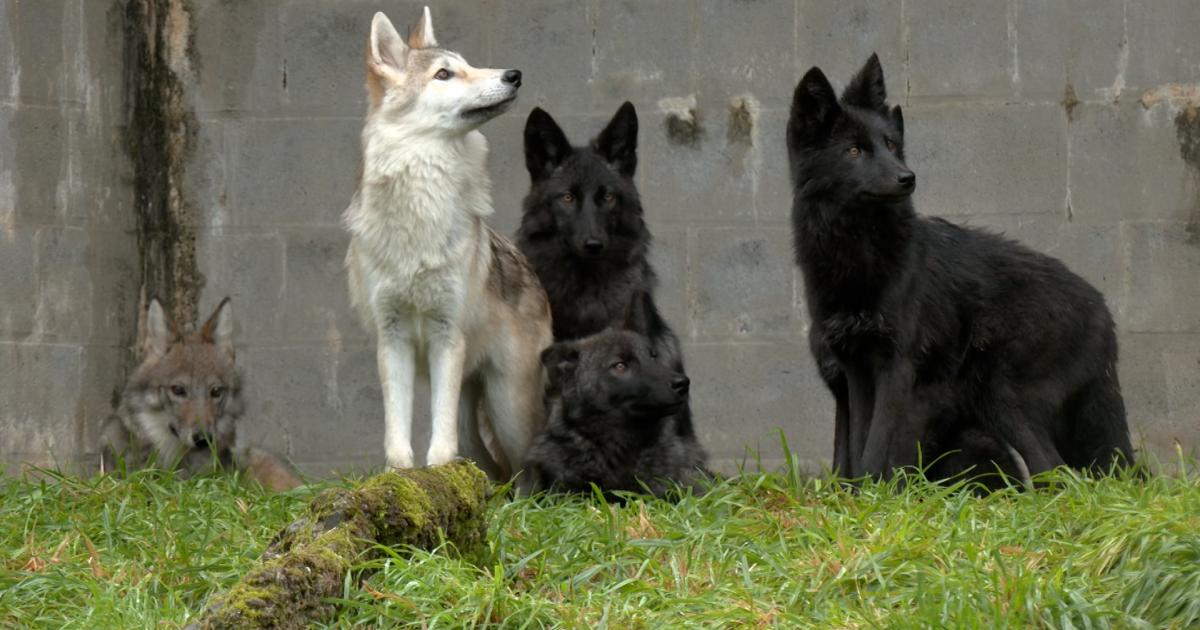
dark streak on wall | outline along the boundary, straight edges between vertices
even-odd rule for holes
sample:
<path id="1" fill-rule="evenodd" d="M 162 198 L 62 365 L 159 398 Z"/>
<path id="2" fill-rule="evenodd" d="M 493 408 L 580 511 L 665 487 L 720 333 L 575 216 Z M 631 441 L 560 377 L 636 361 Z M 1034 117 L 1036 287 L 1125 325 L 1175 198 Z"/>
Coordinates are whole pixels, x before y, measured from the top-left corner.
<path id="1" fill-rule="evenodd" d="M 185 85 L 193 57 L 190 9 L 185 0 L 129 0 L 125 8 L 124 77 L 128 117 L 125 142 L 133 170 L 140 281 L 147 295 L 164 301 L 176 322 L 194 322 L 197 316 L 197 301 L 205 280 L 197 268 L 194 226 L 199 222 L 184 190 L 186 159 L 194 144 L 195 119 L 186 100 Z"/>

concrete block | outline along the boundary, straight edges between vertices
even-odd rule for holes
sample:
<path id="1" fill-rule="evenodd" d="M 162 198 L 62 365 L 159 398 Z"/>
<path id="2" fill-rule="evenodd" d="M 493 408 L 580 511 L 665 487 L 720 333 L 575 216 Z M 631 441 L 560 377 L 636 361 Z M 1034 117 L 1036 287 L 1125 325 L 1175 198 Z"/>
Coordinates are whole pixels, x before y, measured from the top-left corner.
<path id="1" fill-rule="evenodd" d="M 1006 98 L 1012 93 L 1018 55 L 1015 15 L 1007 2 L 962 2 L 955 0 L 911 0 L 904 4 L 904 26 L 909 34 L 910 99 L 934 98 Z"/>
<path id="2" fill-rule="evenodd" d="M 517 112 L 508 112 L 486 124 L 481 130 L 489 142 L 488 166 L 492 181 L 492 199 L 495 213 L 486 220 L 494 229 L 508 236 L 514 235 L 520 224 L 523 200 L 529 190 L 530 180 L 524 161 L 523 131 L 527 114 Z M 572 139 L 582 142 L 582 136 L 575 137 L 592 125 L 591 118 L 584 116 L 566 116 L 552 110 L 551 114 Z"/>
<path id="3" fill-rule="evenodd" d="M 693 339 L 720 340 L 800 337 L 801 331 L 793 297 L 799 281 L 792 262 L 791 235 L 781 230 L 733 228 L 701 228 L 691 231 L 689 246 L 689 269 L 694 292 L 690 306 L 691 328 L 688 332 Z"/>
<path id="4" fill-rule="evenodd" d="M 1073 220 L 1111 225 L 1122 219 L 1187 220 L 1200 192 L 1190 168 L 1181 155 L 1181 143 L 1188 141 L 1179 135 L 1175 122 L 1181 111 L 1169 102 L 1161 102 L 1146 110 L 1138 101 L 1128 100 L 1114 106 L 1099 104 L 1080 104 L 1069 127 L 1070 195 Z"/>
<path id="5" fill-rule="evenodd" d="M 343 56 L 353 47 L 359 62 L 358 73 L 362 74 L 362 45 L 350 46 L 351 42 L 364 43 L 367 31 L 332 34 L 324 41 L 312 41 L 311 32 L 289 22 L 292 31 L 281 32 L 280 9 L 288 4 L 262 0 L 248 3 L 202 2 L 192 4 L 192 23 L 196 83 L 191 88 L 195 111 L 199 115 L 223 112 L 269 112 L 278 110 L 292 92 L 303 95 L 317 92 L 293 75 L 304 77 L 310 61 L 331 59 L 325 53 L 333 54 L 339 45 Z M 291 57 L 292 68 L 288 67 L 284 47 L 299 38 L 305 38 L 301 46 L 321 46 L 308 54 Z M 362 76 L 356 89 L 341 95 L 339 103 L 358 103 L 362 101 Z M 344 3 L 328 6 L 326 11 L 309 11 L 308 20 L 337 20 L 327 11 Z M 369 24 L 370 16 L 366 15 L 360 22 Z M 289 52 L 299 52 L 294 46 Z"/>
<path id="6" fill-rule="evenodd" d="M 18 107 L 9 111 L 7 143 L 11 146 L 6 152 L 4 169 L 10 173 L 16 220 L 33 225 L 46 225 L 63 224 L 71 202 L 68 175 L 68 123 L 61 112 L 55 109 L 36 107 Z"/>
<path id="7" fill-rule="evenodd" d="M 237 338 L 241 344 L 266 345 L 283 343 L 285 313 L 280 307 L 284 296 L 285 282 L 285 249 L 283 239 L 278 233 L 213 232 L 201 232 L 197 237 L 196 249 L 198 266 L 205 279 L 204 291 L 205 301 L 214 304 L 225 296 L 231 297 L 237 325 Z M 202 311 L 200 317 L 206 317 L 210 311 Z"/>
<path id="8" fill-rule="evenodd" d="M 0 343 L 0 399 L 6 402 L 0 409 L 0 457 L 8 474 L 19 471 L 22 464 L 69 468 L 74 465 L 80 446 L 80 411 L 77 405 L 80 391 L 82 351 L 78 346 L 16 343 Z"/>
<path id="9" fill-rule="evenodd" d="M 12 14 L 16 4 L 10 0 L 4 0 L 0 5 L 0 103 L 7 104 L 13 104 L 19 91 L 19 85 L 15 79 L 20 75 L 16 71 L 19 67 L 15 44 L 17 34 Z"/>
<path id="10" fill-rule="evenodd" d="M 360 135 L 362 126 L 361 119 L 312 119 L 246 120 L 227 124 L 225 138 L 228 154 L 227 182 L 232 224 L 243 227 L 314 225 L 340 225 L 341 217 L 357 185 L 356 171 L 361 161 Z"/>
<path id="11" fill-rule="evenodd" d="M 759 225 L 785 223 L 790 227 L 793 194 L 786 142 L 786 128 L 790 113 L 790 109 L 772 109 L 759 112 L 755 126 L 754 147 L 757 163 L 755 170 L 754 201 L 756 219 Z"/>
<path id="12" fill-rule="evenodd" d="M 134 233 L 123 231 L 92 229 L 86 232 L 86 270 L 91 288 L 91 301 L 78 315 L 90 316 L 90 333 L 87 340 L 90 345 L 100 344 L 116 346 L 127 345 L 133 342 L 136 334 L 139 295 L 137 238 Z"/>
<path id="13" fill-rule="evenodd" d="M 61 343 L 86 343 L 91 336 L 93 296 L 88 245 L 89 235 L 83 229 L 48 227 L 39 229 L 35 237 L 34 246 L 37 261 L 37 279 L 36 312 L 34 322 L 34 334 L 38 340 Z"/>
<path id="14" fill-rule="evenodd" d="M 1197 271 L 1200 267 L 1200 243 L 1194 233 L 1189 233 L 1184 223 L 1126 223 L 1121 226 L 1122 264 L 1125 270 L 1123 303 L 1127 305 L 1119 321 L 1123 329 L 1130 332 L 1181 333 L 1200 333 L 1200 293 L 1197 289 Z"/>
<path id="15" fill-rule="evenodd" d="M 342 348 L 363 348 L 372 342 L 350 306 L 344 262 L 350 236 L 338 226 L 287 231 L 283 235 L 286 254 L 286 275 L 280 308 L 285 315 L 282 319 L 284 339 L 288 345 L 313 345 L 326 347 L 333 351 Z"/>
<path id="16" fill-rule="evenodd" d="M 34 2 L 9 3 L 8 18 L 15 56 L 8 74 L 16 78 L 21 103 L 43 106 L 54 106 L 62 104 L 83 104 L 84 98 L 73 73 L 78 46 L 64 44 L 82 41 L 79 3 L 68 0 L 41 0 Z"/>
<path id="17" fill-rule="evenodd" d="M 859 0 L 832 2 L 825 0 L 799 0 L 796 19 L 798 72 L 789 85 L 778 87 L 787 97 L 788 106 L 797 82 L 810 67 L 819 66 L 836 88 L 842 88 L 863 65 L 872 52 L 877 53 L 882 63 L 890 101 L 905 104 L 908 76 L 903 45 L 903 26 L 902 3 Z"/>
<path id="18" fill-rule="evenodd" d="M 755 470 L 755 454 L 761 457 L 766 468 L 775 468 L 783 462 L 780 431 L 785 435 L 790 450 L 809 469 L 815 471 L 830 461 L 833 439 L 833 398 L 820 380 L 805 343 L 790 341 L 773 343 L 708 343 L 690 344 L 685 347 L 692 386 L 691 401 L 697 433 L 701 442 L 708 450 L 715 469 L 729 473 L 742 463 Z"/>
<path id="19" fill-rule="evenodd" d="M 744 224 L 754 220 L 754 191 L 758 160 L 752 144 L 740 140 L 732 142 L 729 136 L 731 104 L 718 106 L 697 106 L 694 112 L 697 126 L 683 132 L 671 126 L 676 114 L 665 111 L 639 111 L 639 191 L 647 211 L 663 217 L 664 222 L 675 224 Z"/>
<path id="20" fill-rule="evenodd" d="M 575 0 L 525 0 L 518 3 L 507 3 L 496 7 L 491 32 L 492 66 L 519 69 L 524 73 L 520 97 L 514 108 L 523 117 L 535 105 L 546 107 L 555 115 L 567 111 L 588 111 L 591 105 L 592 83 L 594 79 L 593 36 L 594 25 L 588 16 L 588 3 Z"/>
<path id="21" fill-rule="evenodd" d="M 688 247 L 688 235 L 685 229 L 677 227 L 658 227 L 651 217 L 646 217 L 654 238 L 650 253 L 650 259 L 658 277 L 659 283 L 655 295 L 655 303 L 661 315 L 681 339 L 687 336 L 689 327 L 688 306 L 692 289 L 689 282 Z"/>
<path id="22" fill-rule="evenodd" d="M 956 105 L 911 106 L 904 111 L 906 128 L 905 141 L 908 163 L 918 177 L 914 199 L 918 213 L 935 215 L 1064 213 L 1066 204 L 1066 118 L 1057 105 Z"/>
<path id="23" fill-rule="evenodd" d="M 702 103 L 725 103 L 732 97 L 750 94 L 765 107 L 780 107 L 790 102 L 797 75 L 795 37 L 795 3 L 772 2 L 760 3 L 732 3 L 719 0 L 698 0 L 697 7 L 698 41 L 695 50 L 695 62 L 697 71 L 696 92 Z"/>
<path id="24" fill-rule="evenodd" d="M 696 9 L 692 0 L 661 0 L 653 2 L 623 0 L 619 2 L 600 2 L 595 10 L 594 49 L 594 106 L 597 111 L 614 111 L 625 99 L 648 108 L 664 97 L 695 93 L 698 80 L 707 80 L 711 67 L 698 76 L 695 53 L 698 43 L 694 26 Z M 700 49 L 712 43 L 705 42 Z"/>
<path id="25" fill-rule="evenodd" d="M 225 228 L 237 223 L 229 199 L 228 164 L 229 160 L 225 138 L 227 122 L 218 118 L 206 118 L 197 121 L 192 153 L 188 157 L 184 186 L 185 195 L 196 211 L 197 227 Z"/>
<path id="26" fill-rule="evenodd" d="M 82 387 L 75 397 L 82 412 L 82 419 L 80 431 L 80 453 L 83 459 L 85 473 L 99 470 L 98 458 L 101 446 L 103 422 L 112 414 L 129 374 L 134 366 L 134 357 L 127 346 L 88 345 L 83 348 L 81 369 Z"/>
<path id="27" fill-rule="evenodd" d="M 1015 33 L 1010 31 L 1010 37 L 1014 37 L 1017 54 L 1017 71 L 1013 79 L 1015 93 L 1019 98 L 1037 100 L 1063 100 L 1068 83 L 1079 100 L 1112 100 L 1115 95 L 1110 93 L 1120 74 L 1124 48 L 1122 43 L 1125 35 L 1125 8 L 1122 2 L 1097 2 L 1086 0 L 1034 0 L 1012 3 L 1008 10 L 1016 13 Z"/>
<path id="28" fill-rule="evenodd" d="M 1200 38 L 1196 38 L 1196 29 L 1200 22 L 1200 4 L 1189 0 L 1131 0 L 1127 3 L 1128 65 L 1124 83 L 1133 88 L 1147 89 L 1170 83 L 1193 84 L 1200 82 Z"/>
<path id="29" fill-rule="evenodd" d="M 0 269 L 5 269 L 0 275 L 0 323 L 0 339 L 9 340 L 25 339 L 34 331 L 37 296 L 36 229 L 28 227 L 17 226 L 0 232 Z"/>
<path id="30" fill-rule="evenodd" d="M 289 455 L 297 461 L 315 461 L 380 454 L 383 431 L 382 406 L 373 348 L 333 352 L 326 348 L 246 348 L 239 356 L 246 384 L 247 411 L 242 429 L 246 443 L 259 445 Z"/>
<path id="31" fill-rule="evenodd" d="M 1176 442 L 1182 446 L 1185 454 L 1196 457 L 1200 436 L 1200 425 L 1195 421 L 1200 415 L 1200 368 L 1200 336 L 1193 334 L 1170 334 L 1129 333 L 1121 335 L 1120 377 L 1134 446 L 1141 451 L 1141 456 L 1150 455 L 1168 467 L 1176 461 Z"/>
<path id="32" fill-rule="evenodd" d="M 1154 444 L 1165 442 L 1169 438 L 1173 447 L 1176 442 L 1181 445 L 1193 456 L 1200 456 L 1200 372 L 1200 335 L 1190 335 L 1187 339 L 1167 347 L 1164 356 L 1167 396 L 1170 426 L 1168 435 L 1155 435 Z"/>

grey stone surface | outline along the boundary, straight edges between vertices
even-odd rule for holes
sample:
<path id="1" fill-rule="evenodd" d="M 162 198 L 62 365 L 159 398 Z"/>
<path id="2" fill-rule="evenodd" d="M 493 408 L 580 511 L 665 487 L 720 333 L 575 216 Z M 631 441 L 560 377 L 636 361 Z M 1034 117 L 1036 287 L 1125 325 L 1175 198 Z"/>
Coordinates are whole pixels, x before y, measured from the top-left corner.
<path id="1" fill-rule="evenodd" d="M 775 467 L 781 458 L 781 431 L 793 453 L 809 468 L 815 470 L 823 462 L 826 466 L 832 449 L 832 400 L 818 375 L 804 343 L 788 341 L 773 343 L 704 343 L 687 345 L 688 371 L 693 383 L 692 406 L 697 434 L 708 451 L 716 469 L 729 473 L 740 463 L 754 464 L 756 452 L 768 467 Z"/>
<path id="2" fill-rule="evenodd" d="M 877 2 L 870 0 L 850 0 L 838 2 L 823 0 L 798 0 L 797 5 L 796 25 L 797 29 L 797 79 L 812 66 L 820 67 L 835 87 L 842 87 L 863 64 L 872 52 L 877 53 L 885 69 L 886 87 L 892 99 L 900 103 L 906 102 L 908 75 L 905 60 L 903 2 Z M 788 97 L 783 106 L 789 106 L 794 82 L 782 81 L 778 89 Z"/>
<path id="3" fill-rule="evenodd" d="M 963 2 L 956 0 L 909 0 L 904 3 L 905 21 L 909 34 L 908 49 L 910 98 L 1003 99 L 1012 94 L 1019 52 L 1013 3 L 1005 2 Z"/>
<path id="4" fill-rule="evenodd" d="M 1197 273 L 1200 268 L 1200 244 L 1194 234 L 1189 234 L 1183 224 L 1167 223 L 1127 223 L 1122 225 L 1122 262 L 1126 270 L 1124 304 L 1122 323 L 1125 329 L 1134 332 L 1200 332 L 1200 293 Z"/>
<path id="5" fill-rule="evenodd" d="M 442 0 L 431 4 L 438 38 L 477 66 L 516 67 L 526 75 L 518 104 L 488 125 L 496 229 L 512 235 L 530 182 L 524 167 L 522 129 L 532 106 L 547 108 L 577 144 L 596 135 L 624 99 L 637 104 L 640 124 L 638 182 L 655 243 L 659 308 L 684 341 L 700 434 L 721 470 L 730 471 L 755 448 L 769 465 L 780 460 L 779 427 L 807 467 L 828 462 L 833 406 L 808 354 L 803 286 L 791 260 L 790 186 L 784 135 L 794 83 L 815 64 L 840 88 L 873 50 L 881 56 L 892 101 L 904 105 L 909 161 L 918 176 L 917 211 L 999 231 L 1060 259 L 1103 291 L 1121 329 L 1121 376 L 1137 444 L 1168 458 L 1177 439 L 1187 451 L 1200 448 L 1200 166 L 1181 157 L 1198 141 L 1187 113 L 1200 104 L 1200 6 L 1191 0 L 906 0 L 902 2 L 673 0 Z M 203 316 L 226 294 L 233 298 L 249 404 L 242 437 L 292 457 L 306 472 L 361 471 L 382 465 L 382 409 L 372 341 L 349 308 L 342 261 L 348 238 L 339 224 L 356 179 L 365 95 L 364 48 L 372 13 L 383 9 L 403 32 L 421 13 L 418 0 L 191 0 L 193 71 L 187 94 L 197 121 L 183 189 L 195 212 Z M 0 460 L 11 471 L 22 461 L 87 467 L 94 455 L 96 430 L 131 367 L 139 266 L 130 165 L 125 153 L 127 114 L 122 3 L 85 0 L 0 0 L 0 401 Z M 427 384 L 418 386 L 417 452 L 428 438 Z M 667 133 L 669 115 L 698 117 L 697 134 Z M 752 125 L 733 123 L 743 106 Z"/>
<path id="6" fill-rule="evenodd" d="M 1065 213 L 1066 195 L 1066 116 L 1057 105 L 993 105 L 981 103 L 958 103 L 932 106 L 916 105 L 904 109 L 906 150 L 909 165 L 916 174 L 917 182 L 914 198 L 918 211 L 933 215 Z"/>
<path id="7" fill-rule="evenodd" d="M 689 303 L 691 325 L 690 336 L 700 339 L 750 339 L 776 337 L 799 337 L 798 319 L 793 309 L 796 273 L 791 263 L 791 235 L 782 230 L 730 228 L 702 228 L 691 232 L 689 240 L 689 257 L 693 273 L 694 291 Z"/>

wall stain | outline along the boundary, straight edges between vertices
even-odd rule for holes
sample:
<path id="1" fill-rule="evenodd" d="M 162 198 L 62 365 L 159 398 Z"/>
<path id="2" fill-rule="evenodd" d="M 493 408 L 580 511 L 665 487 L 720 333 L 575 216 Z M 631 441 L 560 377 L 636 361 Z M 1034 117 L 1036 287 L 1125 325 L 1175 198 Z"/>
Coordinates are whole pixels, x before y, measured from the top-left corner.
<path id="1" fill-rule="evenodd" d="M 727 130 L 727 140 L 730 144 L 753 145 L 754 113 L 749 99 L 741 97 L 735 99 L 730 103 L 729 112 L 729 122 Z"/>
<path id="2" fill-rule="evenodd" d="M 195 322 L 197 315 L 197 301 L 205 280 L 197 267 L 194 229 L 199 217 L 184 191 L 187 158 L 195 145 L 196 121 L 186 98 L 185 85 L 192 83 L 195 52 L 191 27 L 191 12 L 187 0 L 130 0 L 125 7 L 124 36 L 124 77 L 127 117 L 125 144 L 133 169 L 133 180 L 140 283 L 148 295 L 162 300 L 175 322 Z"/>
<path id="3" fill-rule="evenodd" d="M 1195 201 L 1185 228 L 1187 236 L 1187 242 L 1194 245 L 1200 245 L 1200 111 L 1196 102 L 1189 102 L 1179 113 L 1175 119 L 1176 132 L 1182 158 L 1191 167 L 1197 189 L 1197 197 Z"/>
<path id="4" fill-rule="evenodd" d="M 1074 122 L 1076 111 L 1081 102 L 1078 98 L 1072 83 L 1068 83 L 1065 88 L 1063 98 L 1060 102 L 1066 113 L 1068 122 Z"/>

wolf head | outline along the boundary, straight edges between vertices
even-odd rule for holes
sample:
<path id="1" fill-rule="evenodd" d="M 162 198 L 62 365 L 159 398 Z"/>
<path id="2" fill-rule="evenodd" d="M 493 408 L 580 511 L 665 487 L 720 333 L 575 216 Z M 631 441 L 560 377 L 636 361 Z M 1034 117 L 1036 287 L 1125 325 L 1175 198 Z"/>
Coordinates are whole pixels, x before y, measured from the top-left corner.
<path id="1" fill-rule="evenodd" d="M 602 132 L 586 147 L 573 147 L 552 117 L 542 109 L 536 107 L 528 117 L 524 133 L 526 165 L 531 177 L 531 189 L 525 200 L 521 231 L 525 237 L 560 237 L 575 256 L 582 261 L 605 261 L 626 262 L 643 253 L 646 242 L 640 200 L 633 178 L 636 169 L 638 120 L 634 106 L 627 102 L 622 105 Z"/>
<path id="2" fill-rule="evenodd" d="M 437 47 L 429 8 L 425 7 L 422 16 L 405 42 L 384 13 L 376 13 L 373 19 L 367 49 L 368 89 L 372 119 L 377 121 L 415 127 L 418 132 L 466 133 L 506 110 L 516 98 L 521 81 L 521 72 L 517 70 L 474 68 L 459 54 Z"/>
<path id="3" fill-rule="evenodd" d="M 235 354 L 232 342 L 233 323 L 231 308 L 228 297 L 221 302 L 198 332 L 181 336 L 157 300 L 152 300 L 144 316 L 140 344 L 143 360 L 131 377 L 125 392 L 125 401 L 142 436 L 154 445 L 160 457 L 175 459 L 181 456 L 209 452 L 220 454 L 233 447 L 235 438 L 235 421 L 242 411 L 240 379 L 235 364 Z"/>
<path id="4" fill-rule="evenodd" d="M 629 420 L 656 419 L 677 412 L 687 403 L 690 383 L 687 376 L 660 363 L 649 339 L 645 336 L 647 295 L 643 293 L 635 296 L 623 324 L 579 340 L 556 343 L 542 352 L 542 360 L 549 378 L 549 390 L 561 396 L 567 421 L 597 416 L 620 416 Z"/>
<path id="5" fill-rule="evenodd" d="M 840 103 L 831 85 L 819 68 L 814 67 L 805 74 L 795 90 L 787 131 L 789 157 L 797 196 L 826 199 L 842 205 L 871 204 L 909 199 L 915 187 L 915 175 L 904 162 L 904 125 L 900 106 L 888 108 L 883 73 L 877 56 L 873 54 L 845 88 Z"/>

